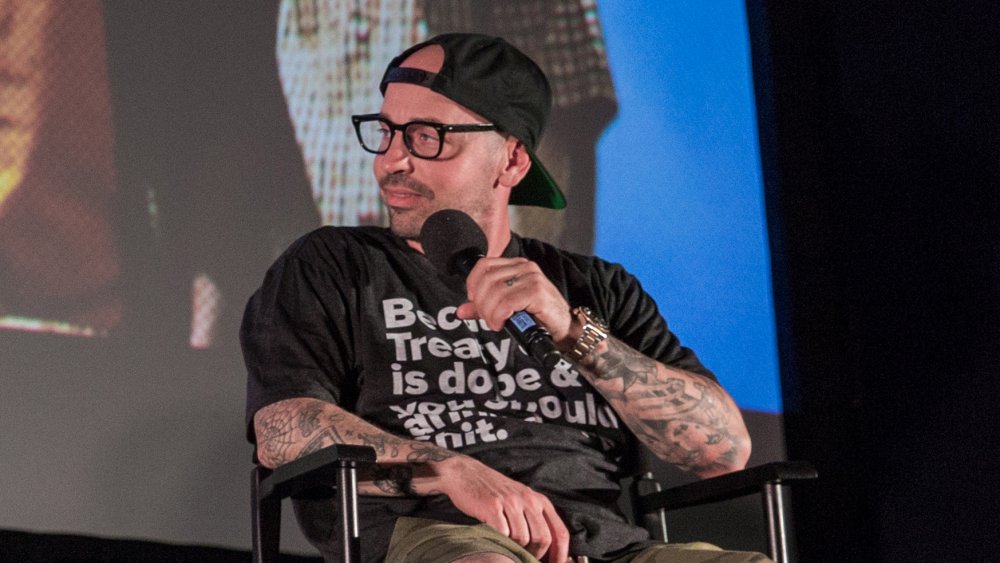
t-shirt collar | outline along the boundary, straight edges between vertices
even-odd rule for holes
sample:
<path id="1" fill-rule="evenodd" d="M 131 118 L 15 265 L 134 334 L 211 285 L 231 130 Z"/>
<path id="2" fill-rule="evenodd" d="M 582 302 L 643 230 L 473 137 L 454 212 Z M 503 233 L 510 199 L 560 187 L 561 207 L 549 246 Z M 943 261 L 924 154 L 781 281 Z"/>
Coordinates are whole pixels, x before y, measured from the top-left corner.
<path id="1" fill-rule="evenodd" d="M 522 256 L 521 241 L 520 237 L 515 233 L 511 231 L 511 238 L 509 243 L 501 255 L 503 258 L 513 258 Z"/>

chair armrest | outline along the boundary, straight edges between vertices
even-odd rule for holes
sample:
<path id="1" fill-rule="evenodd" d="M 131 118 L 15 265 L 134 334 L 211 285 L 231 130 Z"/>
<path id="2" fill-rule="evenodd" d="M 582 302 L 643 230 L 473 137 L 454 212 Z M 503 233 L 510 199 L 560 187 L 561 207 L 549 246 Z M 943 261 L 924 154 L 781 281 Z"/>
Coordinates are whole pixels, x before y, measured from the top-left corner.
<path id="1" fill-rule="evenodd" d="M 337 474 L 341 468 L 367 464 L 375 464 L 376 454 L 372 447 L 351 445 L 335 444 L 280 466 L 276 468 L 263 478 L 260 484 L 260 499 L 281 499 L 296 495 L 319 486 L 335 486 Z"/>
<path id="2" fill-rule="evenodd" d="M 660 509 L 672 510 L 697 505 L 726 500 L 760 492 L 763 486 L 769 483 L 779 484 L 790 481 L 817 479 L 817 471 L 809 462 L 799 461 L 787 461 L 770 463 L 754 467 L 640 496 L 637 501 L 642 512 L 650 512 Z"/>

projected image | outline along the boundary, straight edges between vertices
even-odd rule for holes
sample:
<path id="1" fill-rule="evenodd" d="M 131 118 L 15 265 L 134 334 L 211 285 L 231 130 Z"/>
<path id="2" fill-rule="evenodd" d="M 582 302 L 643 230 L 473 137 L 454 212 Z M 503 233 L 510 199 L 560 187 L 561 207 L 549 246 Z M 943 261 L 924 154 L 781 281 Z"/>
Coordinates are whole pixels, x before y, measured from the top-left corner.
<path id="1" fill-rule="evenodd" d="M 148 346 L 205 348 L 234 343 L 240 310 L 260 271 L 296 237 L 319 225 L 281 92 L 274 57 L 277 2 L 251 9 L 236 3 L 225 5 L 126 3 L 0 0 L 0 329 L 80 336 L 143 335 Z"/>
<path id="2" fill-rule="evenodd" d="M 612 73 L 619 88 L 620 112 L 599 143 L 597 254 L 628 266 L 655 299 L 674 331 L 714 371 L 742 408 L 769 414 L 781 413 L 777 350 L 767 234 L 745 7 L 743 2 L 732 0 L 707 3 L 664 2 L 646 3 L 640 18 L 630 2 L 603 2 L 599 5 Z"/>
<path id="3" fill-rule="evenodd" d="M 570 0 L 547 2 L 521 1 L 485 3 L 422 0 L 370 1 L 322 0 L 282 0 L 280 7 L 277 51 L 282 84 L 310 178 L 313 195 L 325 225 L 384 225 L 387 219 L 371 170 L 371 156 L 358 145 L 349 116 L 375 112 L 382 105 L 378 85 L 388 61 L 407 47 L 442 32 L 474 32 L 502 36 L 532 57 L 543 68 L 553 85 L 555 106 L 538 153 L 567 195 L 568 209 L 561 211 L 512 206 L 513 230 L 579 252 L 591 252 L 594 226 L 594 155 L 596 139 L 615 113 L 616 104 L 594 0 Z"/>
<path id="4" fill-rule="evenodd" d="M 79 335 L 103 335 L 120 323 L 119 266 L 110 218 L 115 182 L 103 27 L 98 2 L 60 2 L 41 0 L 32 2 L 0 1 L 0 214 L 0 328 Z"/>
<path id="5" fill-rule="evenodd" d="M 320 225 L 384 224 L 386 218 L 371 171 L 371 156 L 358 145 L 348 116 L 379 110 L 378 82 L 388 60 L 408 45 L 442 31 L 472 31 L 503 36 L 533 57 L 551 79 L 556 103 L 538 153 L 568 196 L 564 212 L 512 206 L 513 228 L 521 234 L 622 263 L 642 280 L 678 334 L 718 373 L 744 408 L 780 413 L 767 247 L 743 6 L 735 0 L 691 9 L 669 1 L 637 9 L 624 3 L 581 0 L 476 3 L 459 0 L 274 0 L 251 9 L 240 5 L 27 1 L 0 0 L 0 303 L 0 329 L 97 336 L 143 328 L 151 338 L 197 349 L 233 344 L 243 304 L 272 260 L 296 238 Z"/>

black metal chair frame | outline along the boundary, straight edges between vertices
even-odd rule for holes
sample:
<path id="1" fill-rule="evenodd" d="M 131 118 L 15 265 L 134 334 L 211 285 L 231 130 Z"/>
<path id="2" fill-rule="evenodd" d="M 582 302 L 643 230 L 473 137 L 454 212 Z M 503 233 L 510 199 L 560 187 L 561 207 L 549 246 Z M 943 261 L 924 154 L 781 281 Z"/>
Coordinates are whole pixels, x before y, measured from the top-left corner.
<path id="1" fill-rule="evenodd" d="M 359 532 L 357 506 L 357 471 L 360 466 L 374 464 L 377 457 L 373 448 L 365 446 L 333 445 L 271 470 L 259 465 L 253 469 L 251 482 L 252 498 L 252 563 L 276 563 L 279 557 L 281 514 L 281 504 L 284 499 L 308 494 L 318 488 L 329 488 L 336 492 L 340 518 L 343 549 L 342 555 L 344 563 L 356 563 L 359 559 Z"/>
<path id="2" fill-rule="evenodd" d="M 679 509 L 729 500 L 757 493 L 761 494 L 768 535 L 768 556 L 777 563 L 791 563 L 789 528 L 789 517 L 786 501 L 789 486 L 794 482 L 815 479 L 818 475 L 811 463 L 800 461 L 771 462 L 735 472 L 682 485 L 663 490 L 659 482 L 648 472 L 635 479 L 630 487 L 634 521 L 645 526 L 655 539 L 667 542 L 666 511 Z"/>
<path id="3" fill-rule="evenodd" d="M 253 563 L 273 563 L 278 561 L 280 536 L 281 504 L 283 499 L 307 495 L 319 487 L 335 490 L 339 508 L 343 548 L 342 561 L 349 563 L 359 562 L 359 532 L 357 508 L 357 468 L 376 462 L 373 448 L 363 446 L 333 445 L 291 462 L 272 471 L 260 466 L 255 467 L 252 473 L 252 503 Z M 629 486 L 635 522 L 645 526 L 657 540 L 667 541 L 666 511 L 722 501 L 757 493 L 761 493 L 768 534 L 768 555 L 777 563 L 790 563 L 788 520 L 786 505 L 787 486 L 797 481 L 816 479 L 817 472 L 809 462 L 774 462 L 664 490 L 649 472 L 637 478 Z"/>

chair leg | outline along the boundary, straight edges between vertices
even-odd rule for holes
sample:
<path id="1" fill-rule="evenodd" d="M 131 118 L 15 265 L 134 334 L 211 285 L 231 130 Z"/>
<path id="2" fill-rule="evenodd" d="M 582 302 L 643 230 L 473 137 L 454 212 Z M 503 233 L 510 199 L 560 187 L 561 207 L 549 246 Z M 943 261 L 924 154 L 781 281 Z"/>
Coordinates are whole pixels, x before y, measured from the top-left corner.
<path id="1" fill-rule="evenodd" d="M 787 518 L 785 509 L 784 490 L 786 486 L 778 482 L 769 482 L 763 486 L 763 499 L 768 528 L 769 550 L 768 556 L 776 563 L 790 563 L 787 530 Z"/>
<path id="2" fill-rule="evenodd" d="M 666 543 L 668 539 L 668 535 L 666 523 L 666 510 L 662 508 L 649 512 L 643 511 L 637 503 L 640 497 L 662 491 L 660 483 L 656 480 L 652 472 L 647 472 L 634 479 L 630 485 L 629 497 L 632 503 L 633 519 L 636 524 L 640 524 L 648 530 L 653 540 Z"/>
<path id="3" fill-rule="evenodd" d="M 339 501 L 343 551 L 343 559 L 345 563 L 355 563 L 360 561 L 360 545 L 357 500 L 357 470 L 354 463 L 342 463 L 338 468 L 337 479 L 338 499 Z"/>
<path id="4" fill-rule="evenodd" d="M 252 473 L 251 491 L 252 499 L 251 505 L 252 521 L 252 563 L 274 563 L 278 561 L 280 537 L 281 513 L 281 499 L 260 499 L 260 485 L 263 477 L 258 467 Z"/>

